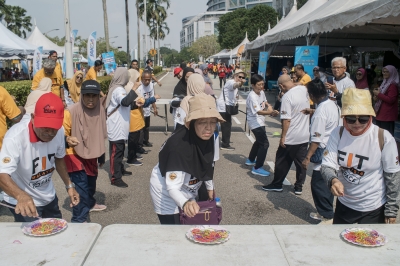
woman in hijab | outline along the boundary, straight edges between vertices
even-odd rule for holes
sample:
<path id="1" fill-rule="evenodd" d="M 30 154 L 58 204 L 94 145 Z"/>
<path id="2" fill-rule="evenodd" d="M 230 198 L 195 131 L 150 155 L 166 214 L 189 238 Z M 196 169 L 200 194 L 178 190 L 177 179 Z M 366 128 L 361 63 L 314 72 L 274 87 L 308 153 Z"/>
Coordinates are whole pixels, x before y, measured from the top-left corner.
<path id="1" fill-rule="evenodd" d="M 344 91 L 342 98 L 342 114 L 344 127 L 338 127 L 332 131 L 325 150 L 322 162 L 321 173 L 333 195 L 337 197 L 336 207 L 332 224 L 370 224 L 381 223 L 394 224 L 398 213 L 400 196 L 400 181 L 400 167 L 398 161 L 398 154 L 395 139 L 386 131 L 372 124 L 372 117 L 376 116 L 373 109 L 369 91 L 350 88 Z"/>
<path id="2" fill-rule="evenodd" d="M 32 92 L 28 95 L 27 100 L 25 106 L 26 113 L 34 113 L 36 103 L 41 96 L 47 93 L 51 92 L 51 90 L 52 82 L 50 78 L 44 77 L 40 82 L 36 90 L 30 91 Z"/>
<path id="3" fill-rule="evenodd" d="M 213 169 L 215 146 L 213 135 L 217 123 L 224 121 L 216 109 L 214 98 L 208 95 L 202 93 L 190 98 L 188 103 L 189 111 L 185 121 L 185 126 L 177 130 L 164 144 L 159 155 L 159 162 L 153 169 L 150 180 L 150 191 L 154 206 L 155 211 L 159 218 L 161 224 L 179 224 L 179 209 L 180 207 L 187 216 L 192 217 L 198 213 L 200 209 L 196 201 L 198 190 L 204 181 L 208 191 L 209 199 L 213 199 L 214 191 L 213 179 L 214 169 Z"/>
<path id="4" fill-rule="evenodd" d="M 355 82 L 356 88 L 361 89 L 369 90 L 368 79 L 366 70 L 363 68 L 359 68 L 356 73 L 356 84 Z"/>
<path id="5" fill-rule="evenodd" d="M 105 162 L 105 141 L 107 137 L 106 119 L 106 115 L 103 104 L 105 99 L 100 97 L 100 86 L 98 82 L 94 80 L 88 80 L 83 83 L 81 89 L 82 96 L 78 102 L 69 107 L 64 112 L 64 120 L 63 124 L 66 136 L 71 136 L 68 143 L 70 146 L 66 147 L 66 155 L 64 158 L 71 181 L 75 184 L 75 187 L 80 196 L 80 203 L 73 207 L 73 213 L 71 222 L 80 223 L 86 222 L 89 212 L 94 211 L 101 211 L 106 209 L 105 205 L 97 204 L 94 196 L 96 189 L 96 182 L 98 174 L 98 166 L 102 167 Z"/>
<path id="6" fill-rule="evenodd" d="M 130 75 L 127 69 L 120 67 L 118 67 L 115 72 L 109 87 L 109 90 L 106 101 L 107 115 L 107 122 L 106 120 L 110 152 L 110 165 L 111 185 L 124 188 L 129 186 L 122 180 L 122 176 L 127 176 L 132 175 L 132 172 L 126 171 L 122 162 L 124 155 L 125 147 L 125 143 L 128 139 L 129 133 L 130 115 L 131 105 L 134 100 L 139 107 L 143 105 L 142 99 L 139 98 L 135 91 L 141 84 L 141 82 L 136 82 L 128 94 L 125 89 L 125 87 L 128 83 L 130 79 Z"/>
<path id="7" fill-rule="evenodd" d="M 376 119 L 376 125 L 390 132 L 394 136 L 395 121 L 397 120 L 398 110 L 398 95 L 399 79 L 399 75 L 395 67 L 391 65 L 387 65 L 387 66 L 383 68 L 382 72 L 384 80 L 379 89 L 378 88 L 373 91 L 375 101 L 376 101 L 375 105 Z"/>
<path id="8" fill-rule="evenodd" d="M 67 106 L 69 106 L 73 104 L 78 102 L 80 98 L 82 82 L 83 82 L 83 72 L 81 71 L 77 71 L 71 79 L 64 81 L 64 89 L 67 90 L 68 94 L 65 94 L 65 90 L 63 94 L 68 95 L 66 98 Z M 68 97 L 68 102 L 67 100 Z"/>

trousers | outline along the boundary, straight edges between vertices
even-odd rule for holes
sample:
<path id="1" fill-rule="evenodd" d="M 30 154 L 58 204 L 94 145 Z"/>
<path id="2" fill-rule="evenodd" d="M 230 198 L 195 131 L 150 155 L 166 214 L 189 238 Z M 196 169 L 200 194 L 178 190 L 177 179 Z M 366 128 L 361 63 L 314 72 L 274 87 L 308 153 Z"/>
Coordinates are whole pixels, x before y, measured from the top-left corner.
<path id="1" fill-rule="evenodd" d="M 125 149 L 125 140 L 119 140 L 117 141 L 109 141 L 110 157 L 110 169 L 111 179 L 113 180 L 122 178 L 124 170 L 123 160 Z"/>
<path id="2" fill-rule="evenodd" d="M 78 193 L 80 197 L 80 201 L 78 205 L 73 207 L 72 216 L 71 222 L 80 223 L 86 222 L 90 209 L 93 208 L 96 203 L 94 196 L 96 190 L 96 186 L 97 176 L 88 176 L 84 170 L 81 171 L 73 172 L 69 174 L 71 181 L 75 184 L 75 188 Z"/>
<path id="3" fill-rule="evenodd" d="M 231 133 L 232 123 L 232 119 L 231 115 L 225 112 L 221 112 L 220 114 L 222 117 L 226 122 L 222 123 L 221 122 L 222 140 L 222 145 L 225 146 L 229 146 L 230 144 Z"/>
<path id="4" fill-rule="evenodd" d="M 254 142 L 250 152 L 249 157 L 250 161 L 252 161 L 256 160 L 255 169 L 258 169 L 264 165 L 265 158 L 266 158 L 269 146 L 269 142 L 266 133 L 265 126 L 264 126 L 253 129 L 252 131 L 256 139 L 256 141 Z"/>
<path id="5" fill-rule="evenodd" d="M 333 203 L 334 197 L 327 185 L 320 171 L 314 170 L 312 175 L 311 184 L 311 191 L 315 206 L 317 210 L 320 215 L 327 219 L 332 219 L 334 215 L 333 207 Z"/>

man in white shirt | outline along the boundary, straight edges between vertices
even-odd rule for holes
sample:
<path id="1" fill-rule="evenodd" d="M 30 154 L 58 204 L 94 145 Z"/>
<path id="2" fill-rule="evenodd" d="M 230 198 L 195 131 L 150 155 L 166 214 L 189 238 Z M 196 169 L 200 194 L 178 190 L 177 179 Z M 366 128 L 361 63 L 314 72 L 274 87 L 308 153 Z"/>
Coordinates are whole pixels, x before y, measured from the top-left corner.
<path id="1" fill-rule="evenodd" d="M 31 119 L 25 118 L 19 123 L 13 126 L 6 134 L 0 156 L 0 187 L 3 191 L 4 200 L 6 204 L 11 206 L 10 210 L 14 216 L 16 222 L 25 222 L 34 221 L 33 217 L 52 218 L 61 218 L 61 213 L 58 204 L 58 200 L 52 180 L 52 175 L 55 169 L 62 179 L 66 187 L 69 196 L 71 200 L 71 207 L 79 204 L 79 194 L 76 192 L 74 183 L 70 181 L 63 157 L 65 156 L 65 142 L 67 141 L 71 146 L 76 145 L 76 138 L 70 137 L 65 138 L 62 126 L 64 114 L 64 106 L 60 98 L 54 94 L 48 93 L 40 97 L 36 105 L 34 114 L 31 114 Z"/>
<path id="2" fill-rule="evenodd" d="M 356 88 L 355 84 L 354 83 L 346 74 L 346 59 L 342 57 L 337 57 L 333 59 L 331 63 L 333 76 L 334 76 L 333 84 L 328 83 L 325 83 L 326 88 L 331 91 L 329 96 L 332 98 L 336 98 L 338 106 L 342 108 L 342 101 L 341 103 L 342 94 L 346 88 Z"/>
<path id="3" fill-rule="evenodd" d="M 263 190 L 270 191 L 275 191 L 279 192 L 283 191 L 282 186 L 284 180 L 289 171 L 292 164 L 294 161 L 296 168 L 296 181 L 294 191 L 296 195 L 302 195 L 302 187 L 304 183 L 306 175 L 306 170 L 302 167 L 302 162 L 306 156 L 309 138 L 309 116 L 301 113 L 302 110 L 310 107 L 308 93 L 306 87 L 301 85 L 295 86 L 289 75 L 283 74 L 278 80 L 278 85 L 285 94 L 282 98 L 281 114 L 282 126 L 282 133 L 279 147 L 276 154 L 275 171 L 274 179 L 271 184 L 262 187 Z"/>

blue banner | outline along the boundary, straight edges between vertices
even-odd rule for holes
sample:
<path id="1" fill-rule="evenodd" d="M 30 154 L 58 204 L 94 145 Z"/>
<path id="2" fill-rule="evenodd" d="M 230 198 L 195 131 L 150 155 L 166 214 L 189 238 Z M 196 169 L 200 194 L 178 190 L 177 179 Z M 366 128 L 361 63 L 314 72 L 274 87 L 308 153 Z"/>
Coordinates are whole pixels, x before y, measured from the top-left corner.
<path id="1" fill-rule="evenodd" d="M 108 75 L 109 75 L 115 72 L 117 66 L 115 61 L 114 52 L 110 51 L 112 52 L 102 53 L 102 58 L 104 65 L 106 71 Z"/>
<path id="2" fill-rule="evenodd" d="M 305 72 L 312 78 L 314 78 L 313 73 L 313 67 L 318 66 L 319 46 L 296 46 L 295 56 L 295 60 L 294 64 L 302 64 L 304 67 Z"/>
<path id="3" fill-rule="evenodd" d="M 258 73 L 260 75 L 265 79 L 266 75 L 267 64 L 268 58 L 268 52 L 260 52 L 259 58 L 259 62 Z"/>
<path id="4" fill-rule="evenodd" d="M 35 73 L 42 69 L 42 63 L 43 47 L 41 46 L 35 50 L 33 58 L 33 75 L 37 74 Z"/>
<path id="5" fill-rule="evenodd" d="M 28 64 L 27 65 L 27 60 L 21 60 L 21 63 L 22 69 L 24 73 L 25 74 L 29 75 Z"/>
<path id="6" fill-rule="evenodd" d="M 88 65 L 93 67 L 96 59 L 96 31 L 95 31 L 91 33 L 88 39 L 87 46 L 87 55 Z"/>

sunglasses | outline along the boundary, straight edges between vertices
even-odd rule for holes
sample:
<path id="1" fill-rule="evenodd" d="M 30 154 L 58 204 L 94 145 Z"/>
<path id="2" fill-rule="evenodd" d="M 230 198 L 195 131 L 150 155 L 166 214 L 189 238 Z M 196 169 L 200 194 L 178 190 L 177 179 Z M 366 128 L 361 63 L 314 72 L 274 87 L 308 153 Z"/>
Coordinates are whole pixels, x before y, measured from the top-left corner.
<path id="1" fill-rule="evenodd" d="M 355 124 L 357 120 L 358 120 L 360 124 L 365 124 L 369 122 L 370 118 L 370 116 L 345 116 L 345 119 L 348 124 Z"/>
<path id="2" fill-rule="evenodd" d="M 76 79 L 83 79 L 83 77 L 77 76 Z"/>
<path id="3" fill-rule="evenodd" d="M 246 79 L 245 78 L 244 76 L 238 76 L 238 78 L 242 79 Z"/>

